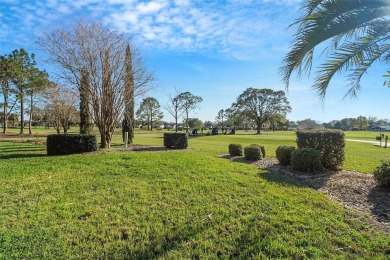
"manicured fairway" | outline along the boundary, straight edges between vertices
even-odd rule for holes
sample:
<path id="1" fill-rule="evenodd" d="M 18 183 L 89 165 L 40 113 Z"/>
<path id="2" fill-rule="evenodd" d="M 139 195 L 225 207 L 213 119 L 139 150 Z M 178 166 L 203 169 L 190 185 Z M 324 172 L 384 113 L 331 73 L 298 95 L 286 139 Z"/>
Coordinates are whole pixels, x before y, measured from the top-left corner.
<path id="1" fill-rule="evenodd" d="M 45 146 L 31 143 L 0 142 L 0 259 L 31 258 L 42 259 L 93 258 L 164 259 L 226 259 L 297 258 L 386 259 L 390 253 L 390 235 L 369 226 L 362 215 L 339 206 L 323 194 L 291 182 L 283 181 L 272 174 L 247 164 L 221 159 L 216 156 L 227 152 L 227 145 L 232 142 L 245 144 L 258 143 L 266 146 L 268 156 L 274 157 L 276 146 L 283 144 L 294 144 L 294 133 L 266 133 L 259 136 L 252 133 L 241 132 L 237 135 L 204 136 L 190 139 L 190 149 L 182 151 L 144 152 L 130 153 L 116 148 L 120 147 L 120 135 L 115 136 L 114 149 L 89 154 L 47 157 Z M 347 142 L 345 168 L 370 173 L 380 160 L 390 157 L 390 149 L 378 148 L 368 144 Z M 162 145 L 162 132 L 138 131 L 134 142 L 139 144 Z"/>

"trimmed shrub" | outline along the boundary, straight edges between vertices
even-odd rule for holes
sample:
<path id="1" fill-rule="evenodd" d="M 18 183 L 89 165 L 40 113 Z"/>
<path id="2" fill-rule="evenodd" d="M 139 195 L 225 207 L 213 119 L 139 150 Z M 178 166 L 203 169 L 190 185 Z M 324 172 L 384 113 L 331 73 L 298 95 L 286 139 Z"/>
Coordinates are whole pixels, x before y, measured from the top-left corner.
<path id="1" fill-rule="evenodd" d="M 228 148 L 229 150 L 229 154 L 232 156 L 242 156 L 243 154 L 243 148 L 241 144 L 229 144 Z"/>
<path id="2" fill-rule="evenodd" d="M 96 136 L 91 134 L 56 134 L 52 135 L 47 135 L 47 155 L 62 155 L 83 153 L 88 152 L 97 151 L 98 147 L 97 143 Z"/>
<path id="3" fill-rule="evenodd" d="M 297 144 L 298 148 L 311 148 L 320 151 L 321 155 L 321 161 L 325 169 L 334 170 L 338 170 L 342 165 L 345 158 L 344 150 L 345 144 L 345 137 L 343 132 L 339 130 L 300 130 L 296 132 L 297 136 Z"/>
<path id="4" fill-rule="evenodd" d="M 164 133 L 164 146 L 168 148 L 185 149 L 188 147 L 188 135 L 185 133 L 178 133 L 174 132 L 176 133 Z"/>
<path id="5" fill-rule="evenodd" d="M 244 148 L 244 155 L 247 160 L 258 160 L 262 159 L 262 153 L 260 147 L 256 145 L 251 145 Z"/>
<path id="6" fill-rule="evenodd" d="M 281 165 L 286 165 L 284 166 L 290 165 L 291 160 L 291 156 L 292 152 L 296 150 L 296 147 L 292 146 L 288 146 L 282 145 L 283 146 L 278 146 L 276 150 L 276 157 Z"/>
<path id="7" fill-rule="evenodd" d="M 291 165 L 294 170 L 296 170 L 304 172 L 313 172 L 322 171 L 324 168 L 321 161 L 321 155 L 320 151 L 310 148 L 299 148 L 297 149 L 291 153 Z"/>
<path id="8" fill-rule="evenodd" d="M 386 160 L 388 161 L 382 161 L 382 164 L 379 166 L 377 166 L 373 173 L 374 175 L 375 180 L 377 181 L 379 185 L 386 187 L 390 187 L 390 160 Z"/>
<path id="9" fill-rule="evenodd" d="M 265 147 L 258 144 L 252 144 L 249 146 L 254 146 L 260 148 L 262 154 L 262 158 L 265 158 L 266 156 L 266 152 Z"/>

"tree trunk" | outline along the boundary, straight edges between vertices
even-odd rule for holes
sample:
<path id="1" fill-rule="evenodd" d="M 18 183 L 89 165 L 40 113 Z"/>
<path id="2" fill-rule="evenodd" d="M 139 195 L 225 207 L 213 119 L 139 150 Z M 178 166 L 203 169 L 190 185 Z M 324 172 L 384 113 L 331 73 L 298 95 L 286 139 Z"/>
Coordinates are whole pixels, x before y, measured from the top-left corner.
<path id="1" fill-rule="evenodd" d="M 261 126 L 262 124 L 258 122 L 257 123 L 257 130 L 256 134 L 261 134 Z"/>
<path id="2" fill-rule="evenodd" d="M 22 93 L 21 94 L 21 98 L 20 100 L 21 108 L 20 112 L 21 116 L 20 122 L 21 124 L 20 133 L 21 135 L 24 134 L 24 99 Z"/>
<path id="3" fill-rule="evenodd" d="M 100 148 L 110 148 L 111 140 L 111 135 L 109 131 L 105 131 L 102 135 L 101 133 L 101 141 Z"/>
<path id="4" fill-rule="evenodd" d="M 177 120 L 178 116 L 176 111 L 175 116 L 175 132 L 178 132 Z"/>
<path id="5" fill-rule="evenodd" d="M 4 94 L 4 98 L 3 113 L 4 111 L 3 116 L 3 133 L 6 134 L 8 130 L 8 110 L 7 112 L 8 106 L 8 94 Z"/>
<path id="6" fill-rule="evenodd" d="M 32 122 L 33 106 L 33 90 L 31 90 L 32 92 L 30 98 L 30 105 L 29 120 L 28 129 L 29 127 L 29 133 L 31 136 L 32 132 Z"/>

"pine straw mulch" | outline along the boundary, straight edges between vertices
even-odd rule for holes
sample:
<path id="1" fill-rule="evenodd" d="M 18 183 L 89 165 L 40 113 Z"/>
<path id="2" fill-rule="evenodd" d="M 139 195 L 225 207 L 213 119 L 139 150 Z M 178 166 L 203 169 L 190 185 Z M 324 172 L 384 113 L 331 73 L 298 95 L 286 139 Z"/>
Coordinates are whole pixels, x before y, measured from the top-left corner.
<path id="1" fill-rule="evenodd" d="M 296 184 L 309 187 L 326 194 L 333 200 L 346 208 L 352 209 L 356 210 L 374 226 L 390 233 L 390 189 L 383 188 L 378 186 L 372 175 L 347 170 L 322 172 L 314 175 L 307 175 L 293 170 L 289 167 L 281 166 L 276 158 L 266 158 L 254 162 L 248 161 L 243 157 L 234 157 L 225 154 L 218 157 L 223 158 L 236 162 L 251 164 L 268 171 L 270 174 L 261 174 L 264 178 Z M 369 217 L 364 217 L 367 213 Z"/>

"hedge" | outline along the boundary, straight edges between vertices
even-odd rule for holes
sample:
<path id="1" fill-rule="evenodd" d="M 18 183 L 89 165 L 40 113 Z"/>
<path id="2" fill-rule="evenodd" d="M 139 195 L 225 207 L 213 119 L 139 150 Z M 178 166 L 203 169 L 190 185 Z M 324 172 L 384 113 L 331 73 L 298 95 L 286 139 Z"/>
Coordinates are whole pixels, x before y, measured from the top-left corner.
<path id="1" fill-rule="evenodd" d="M 291 165 L 294 170 L 296 170 L 304 172 L 316 172 L 321 171 L 324 169 L 321 161 L 321 155 L 320 151 L 310 148 L 298 148 L 291 153 Z"/>
<path id="2" fill-rule="evenodd" d="M 164 146 L 168 148 L 185 149 L 188 147 L 188 137 L 187 133 L 164 133 Z"/>
<path id="3" fill-rule="evenodd" d="M 52 135 L 47 135 L 47 155 L 60 155 L 75 154 L 87 152 L 97 151 L 98 147 L 96 137 L 95 135 L 87 134 L 56 134 Z"/>
<path id="4" fill-rule="evenodd" d="M 288 146 L 282 145 L 283 146 L 278 146 L 276 150 L 276 157 L 281 165 L 286 165 L 284 166 L 290 165 L 291 160 L 291 156 L 292 152 L 296 150 L 296 147 L 292 146 Z"/>
<path id="5" fill-rule="evenodd" d="M 345 157 L 344 151 L 345 143 L 345 138 L 344 133 L 340 130 L 300 130 L 296 132 L 297 136 L 297 144 L 298 148 L 312 148 L 321 152 L 321 161 L 325 169 L 332 170 L 336 170 L 340 169 L 343 164 Z"/>

